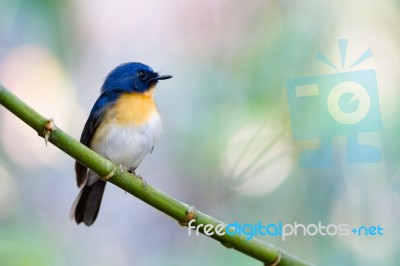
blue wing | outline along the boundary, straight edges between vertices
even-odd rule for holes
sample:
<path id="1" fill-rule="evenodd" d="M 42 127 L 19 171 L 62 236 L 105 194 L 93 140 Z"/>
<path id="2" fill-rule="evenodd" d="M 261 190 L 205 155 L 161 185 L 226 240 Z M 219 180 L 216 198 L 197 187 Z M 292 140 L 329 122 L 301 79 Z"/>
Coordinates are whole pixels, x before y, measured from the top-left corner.
<path id="1" fill-rule="evenodd" d="M 82 133 L 80 140 L 81 143 L 90 148 L 90 143 L 93 135 L 103 119 L 106 111 L 110 105 L 111 105 L 115 102 L 116 98 L 114 95 L 108 95 L 102 94 L 97 100 L 94 105 L 87 120 Z M 86 184 L 88 177 L 88 168 L 79 162 L 77 160 L 75 163 L 75 169 L 77 184 L 79 188 Z"/>

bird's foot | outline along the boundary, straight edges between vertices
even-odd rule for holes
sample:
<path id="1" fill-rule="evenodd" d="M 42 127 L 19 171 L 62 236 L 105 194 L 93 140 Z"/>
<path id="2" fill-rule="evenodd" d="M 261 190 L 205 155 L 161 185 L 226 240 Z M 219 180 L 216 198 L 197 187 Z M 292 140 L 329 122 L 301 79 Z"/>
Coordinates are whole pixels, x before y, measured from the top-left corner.
<path id="1" fill-rule="evenodd" d="M 124 171 L 128 171 L 129 172 L 128 168 L 124 166 L 121 164 L 119 164 L 119 166 L 120 170 L 124 172 Z"/>
<path id="2" fill-rule="evenodd" d="M 144 178 L 139 175 L 135 173 L 135 168 L 132 168 L 127 171 L 130 173 L 139 179 L 140 179 L 140 180 L 142 183 L 142 188 L 144 189 L 147 185 L 146 180 L 145 182 Z"/>
<path id="3" fill-rule="evenodd" d="M 127 170 L 127 171 L 133 175 L 136 175 L 135 170 L 135 168 L 131 168 Z"/>

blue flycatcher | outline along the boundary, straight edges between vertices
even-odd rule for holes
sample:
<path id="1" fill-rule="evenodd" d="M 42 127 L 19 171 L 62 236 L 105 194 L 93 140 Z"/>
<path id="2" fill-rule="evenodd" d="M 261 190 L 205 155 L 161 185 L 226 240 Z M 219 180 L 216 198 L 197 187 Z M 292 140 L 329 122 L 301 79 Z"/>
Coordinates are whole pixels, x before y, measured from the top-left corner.
<path id="1" fill-rule="evenodd" d="M 101 93 L 94 105 L 86 122 L 80 139 L 81 143 L 103 156 L 119 164 L 133 173 L 146 155 L 152 152 L 156 140 L 162 132 L 162 124 L 159 112 L 153 98 L 155 87 L 158 81 L 173 78 L 169 75 L 161 75 L 148 66 L 141 63 L 134 62 L 123 64 L 114 69 L 107 77 L 101 89 Z M 77 161 L 75 167 L 77 185 L 81 190 L 72 207 L 71 214 L 77 224 L 83 223 L 88 226 L 92 225 L 97 217 L 106 183 L 95 173 Z"/>

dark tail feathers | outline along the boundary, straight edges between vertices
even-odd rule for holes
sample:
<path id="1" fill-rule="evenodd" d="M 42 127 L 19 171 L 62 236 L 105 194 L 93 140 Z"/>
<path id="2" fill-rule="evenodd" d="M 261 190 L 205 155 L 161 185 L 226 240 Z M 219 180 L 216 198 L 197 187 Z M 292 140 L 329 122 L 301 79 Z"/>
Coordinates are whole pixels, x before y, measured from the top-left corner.
<path id="1" fill-rule="evenodd" d="M 106 181 L 100 180 L 89 186 L 84 186 L 81 191 L 74 203 L 72 207 L 71 214 L 72 218 L 74 218 L 77 224 L 83 223 L 88 226 L 92 225 L 95 221 L 97 217 L 100 207 L 104 190 L 105 189 Z"/>

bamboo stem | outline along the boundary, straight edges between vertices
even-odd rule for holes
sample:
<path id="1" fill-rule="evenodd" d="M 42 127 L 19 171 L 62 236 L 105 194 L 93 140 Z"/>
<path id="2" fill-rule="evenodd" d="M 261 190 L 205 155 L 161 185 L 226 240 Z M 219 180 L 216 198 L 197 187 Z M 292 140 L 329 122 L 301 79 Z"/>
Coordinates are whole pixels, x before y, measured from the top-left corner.
<path id="1" fill-rule="evenodd" d="M 235 249 L 249 256 L 261 261 L 266 265 L 281 266 L 304 266 L 309 264 L 287 253 L 272 245 L 255 238 L 248 240 L 242 235 L 220 235 L 215 233 L 215 225 L 224 223 L 199 211 L 188 205 L 172 197 L 152 186 L 144 183 L 142 179 L 123 170 L 117 165 L 99 155 L 55 126 L 54 121 L 47 119 L 38 113 L 9 91 L 0 84 L 0 104 L 2 105 L 36 131 L 38 135 L 45 138 L 50 142 L 69 155 L 97 173 L 105 179 L 129 193 L 164 213 L 175 219 L 182 225 L 187 225 L 190 220 L 195 219 L 194 226 L 201 224 L 205 225 L 210 224 L 214 225 L 212 231 L 214 233 L 211 237 L 220 242 L 226 247 Z M 203 229 L 198 230 L 204 234 Z"/>

